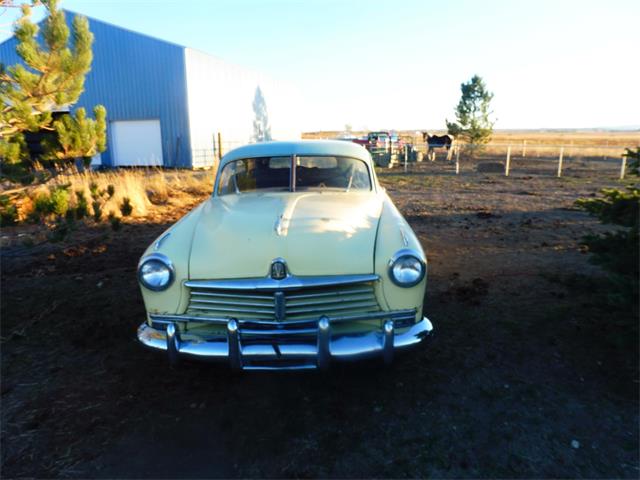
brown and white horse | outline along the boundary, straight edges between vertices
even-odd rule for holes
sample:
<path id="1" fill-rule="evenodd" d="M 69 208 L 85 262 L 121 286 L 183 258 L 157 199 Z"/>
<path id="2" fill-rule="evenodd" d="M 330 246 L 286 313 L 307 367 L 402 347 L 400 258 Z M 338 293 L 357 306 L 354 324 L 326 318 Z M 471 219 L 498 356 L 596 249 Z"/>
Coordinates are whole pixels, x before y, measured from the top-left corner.
<path id="1" fill-rule="evenodd" d="M 430 135 L 425 131 L 422 132 L 424 142 L 427 147 L 427 156 L 431 161 L 435 161 L 436 153 L 436 148 L 445 148 L 447 151 L 447 160 L 451 162 L 451 157 L 453 152 L 452 148 L 451 148 L 454 142 L 454 137 L 448 134 L 442 135 L 441 136 L 435 135 Z"/>

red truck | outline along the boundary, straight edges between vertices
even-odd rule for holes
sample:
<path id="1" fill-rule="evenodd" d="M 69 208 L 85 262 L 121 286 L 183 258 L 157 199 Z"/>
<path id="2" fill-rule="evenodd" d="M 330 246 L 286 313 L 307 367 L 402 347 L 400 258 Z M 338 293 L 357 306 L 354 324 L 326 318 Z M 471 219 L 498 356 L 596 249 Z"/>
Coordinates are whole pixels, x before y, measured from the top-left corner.
<path id="1" fill-rule="evenodd" d="M 353 142 L 362 145 L 373 154 L 381 154 L 385 153 L 396 154 L 402 151 L 404 143 L 397 133 L 386 131 L 376 131 L 372 132 L 369 132 L 366 138 L 352 139 Z"/>

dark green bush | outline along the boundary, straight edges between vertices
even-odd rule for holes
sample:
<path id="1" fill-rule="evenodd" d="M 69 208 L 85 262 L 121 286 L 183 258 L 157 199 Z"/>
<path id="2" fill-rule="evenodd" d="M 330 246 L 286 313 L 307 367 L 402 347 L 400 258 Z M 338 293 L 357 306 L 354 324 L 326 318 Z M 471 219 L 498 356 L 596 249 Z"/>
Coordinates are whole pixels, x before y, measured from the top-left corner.
<path id="1" fill-rule="evenodd" d="M 76 220 L 77 213 L 75 208 L 69 208 L 66 213 L 65 215 L 65 219 L 67 223 L 74 224 Z"/>
<path id="2" fill-rule="evenodd" d="M 0 195 L 0 226 L 9 226 L 17 224 L 17 207 L 12 203 L 10 198 L 6 195 Z"/>
<path id="3" fill-rule="evenodd" d="M 128 197 L 124 197 L 122 202 L 120 206 L 120 209 L 122 216 L 126 217 L 131 215 L 133 208 Z"/>
<path id="4" fill-rule="evenodd" d="M 35 180 L 35 176 L 26 162 L 13 163 L 2 161 L 0 161 L 0 179 L 6 179 L 12 182 L 27 185 L 31 184 Z"/>
<path id="5" fill-rule="evenodd" d="M 76 193 L 76 197 L 77 203 L 75 211 L 75 215 L 78 220 L 80 220 L 89 215 L 88 203 L 83 191 L 79 190 Z"/>
<path id="6" fill-rule="evenodd" d="M 29 218 L 33 221 L 40 221 L 52 215 L 64 217 L 69 209 L 69 193 L 66 186 L 61 186 L 54 188 L 47 193 L 41 193 L 37 195 L 34 201 L 34 209 Z"/>
<path id="7" fill-rule="evenodd" d="M 70 230 L 70 225 L 65 219 L 61 217 L 57 217 L 54 225 L 48 235 L 48 239 L 52 242 L 58 242 L 64 240 L 68 234 Z"/>
<path id="8" fill-rule="evenodd" d="M 640 173 L 640 147 L 636 147 L 635 151 L 631 149 L 627 149 L 624 155 L 630 161 L 628 166 L 628 170 L 629 174 L 638 176 Z"/>
<path id="9" fill-rule="evenodd" d="M 576 204 L 598 218 L 604 223 L 620 225 L 626 227 L 637 227 L 640 213 L 640 189 L 636 186 L 628 186 L 626 190 L 610 189 L 605 189 L 601 190 L 602 197 L 576 200 Z"/>
<path id="10" fill-rule="evenodd" d="M 99 198 L 100 194 L 98 189 L 98 185 L 94 182 L 91 182 L 89 186 L 90 193 L 92 198 L 95 200 L 98 198 Z"/>
<path id="11" fill-rule="evenodd" d="M 50 195 L 46 193 L 41 193 L 36 196 L 34 203 L 34 208 L 33 213 L 37 220 L 43 217 L 52 213 L 53 213 L 53 206 Z"/>
<path id="12" fill-rule="evenodd" d="M 110 224 L 113 231 L 116 231 L 120 230 L 121 226 L 121 219 L 115 215 L 115 214 L 112 210 L 108 215 L 108 220 Z"/>
<path id="13" fill-rule="evenodd" d="M 618 307 L 623 311 L 632 312 L 632 316 L 629 317 L 636 325 L 640 288 L 640 189 L 637 183 L 623 190 L 615 189 L 603 189 L 601 197 L 576 200 L 576 204 L 596 217 L 603 223 L 621 226 L 619 230 L 601 235 L 591 235 L 583 238 L 583 242 L 591 254 L 590 261 L 610 272 L 612 289 L 608 296 L 611 306 Z M 630 174 L 637 176 L 640 157 L 640 147 L 634 152 L 628 149 L 626 156 L 631 159 Z"/>
<path id="14" fill-rule="evenodd" d="M 64 217 L 69 207 L 69 193 L 66 187 L 55 187 L 50 193 L 50 200 L 52 213 Z"/>
<path id="15" fill-rule="evenodd" d="M 93 214 L 93 218 L 95 222 L 100 222 L 100 221 L 102 217 L 102 208 L 101 204 L 99 200 L 95 200 L 92 202 Z"/>

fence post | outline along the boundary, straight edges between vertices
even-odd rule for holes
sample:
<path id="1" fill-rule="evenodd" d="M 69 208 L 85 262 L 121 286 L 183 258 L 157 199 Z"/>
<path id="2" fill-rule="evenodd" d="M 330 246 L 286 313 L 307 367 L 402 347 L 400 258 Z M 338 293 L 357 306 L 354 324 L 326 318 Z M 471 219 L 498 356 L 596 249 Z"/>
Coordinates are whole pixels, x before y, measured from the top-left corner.
<path id="1" fill-rule="evenodd" d="M 626 170 L 626 165 L 627 157 L 626 155 L 622 155 L 622 159 L 620 173 L 620 180 L 623 180 L 625 176 Z"/>
<path id="2" fill-rule="evenodd" d="M 456 163 L 455 167 L 456 175 L 458 175 L 460 170 L 459 158 L 460 154 L 460 149 L 458 145 L 456 145 Z"/>
<path id="3" fill-rule="evenodd" d="M 511 145 L 509 145 L 507 151 L 506 161 L 505 166 L 505 176 L 509 176 L 510 166 L 511 149 Z"/>
<path id="4" fill-rule="evenodd" d="M 522 158 L 525 158 L 526 156 L 526 147 L 527 141 L 525 140 L 523 140 L 522 153 Z"/>
<path id="5" fill-rule="evenodd" d="M 564 147 L 561 147 L 560 149 L 558 165 L 557 176 L 559 179 L 562 175 L 563 155 L 564 151 Z"/>
<path id="6" fill-rule="evenodd" d="M 407 173 L 408 152 L 408 145 L 405 145 L 404 148 L 404 172 Z"/>
<path id="7" fill-rule="evenodd" d="M 217 142 L 217 137 L 216 133 L 214 133 L 212 134 L 213 140 L 213 161 L 215 162 L 217 158 L 218 155 L 217 154 L 218 147 Z"/>
<path id="8" fill-rule="evenodd" d="M 222 157 L 222 150 L 221 133 L 219 132 L 217 132 L 218 148 L 218 160 L 220 161 Z"/>

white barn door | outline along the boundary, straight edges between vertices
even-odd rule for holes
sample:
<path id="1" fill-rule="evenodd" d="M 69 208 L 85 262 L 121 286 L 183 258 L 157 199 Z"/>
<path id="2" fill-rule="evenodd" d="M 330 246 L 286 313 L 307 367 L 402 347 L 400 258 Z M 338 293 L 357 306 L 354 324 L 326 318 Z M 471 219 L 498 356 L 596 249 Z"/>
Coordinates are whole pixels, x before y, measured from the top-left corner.
<path id="1" fill-rule="evenodd" d="M 163 166 L 162 145 L 160 125 L 160 120 L 154 119 L 152 120 L 120 121 L 115 121 L 111 122 L 111 149 L 113 156 L 113 162 L 114 166 Z"/>

